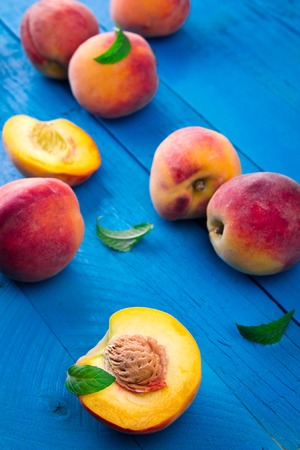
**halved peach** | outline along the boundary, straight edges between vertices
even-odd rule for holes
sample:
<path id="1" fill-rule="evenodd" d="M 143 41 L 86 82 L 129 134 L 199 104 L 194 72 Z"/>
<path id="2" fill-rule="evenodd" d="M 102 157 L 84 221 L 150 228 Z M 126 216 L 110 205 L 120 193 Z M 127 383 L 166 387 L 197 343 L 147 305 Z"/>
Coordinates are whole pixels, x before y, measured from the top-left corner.
<path id="1" fill-rule="evenodd" d="M 133 307 L 120 310 L 112 315 L 109 322 L 109 329 L 105 335 L 95 347 L 77 361 L 77 365 L 91 365 L 99 367 L 114 375 L 117 379 L 108 387 L 95 393 L 79 396 L 80 402 L 86 410 L 99 420 L 123 432 L 136 433 L 148 433 L 158 431 L 171 424 L 187 409 L 194 399 L 198 391 L 201 380 L 201 355 L 196 341 L 187 329 L 176 319 L 168 313 L 155 309 L 143 307 Z"/>
<path id="2" fill-rule="evenodd" d="M 41 121 L 26 115 L 15 115 L 8 119 L 4 125 L 2 132 L 2 136 L 3 144 L 7 154 L 17 168 L 24 176 L 33 177 L 50 177 L 59 179 L 72 186 L 80 184 L 90 177 L 101 166 L 101 157 L 99 149 L 94 140 L 84 130 L 68 120 L 61 118 L 49 121 Z"/>

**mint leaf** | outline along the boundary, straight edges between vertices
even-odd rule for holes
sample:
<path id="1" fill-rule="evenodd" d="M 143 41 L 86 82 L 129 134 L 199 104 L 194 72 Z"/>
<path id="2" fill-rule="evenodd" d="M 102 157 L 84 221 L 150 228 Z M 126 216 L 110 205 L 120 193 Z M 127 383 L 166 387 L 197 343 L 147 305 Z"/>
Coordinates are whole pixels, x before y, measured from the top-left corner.
<path id="1" fill-rule="evenodd" d="M 104 370 L 98 367 L 90 365 L 73 365 L 68 368 L 67 374 L 67 378 L 65 382 L 65 386 L 72 394 L 77 395 L 85 395 L 93 393 L 104 389 L 110 385 L 115 381 L 115 377 L 110 374 Z"/>
<path id="2" fill-rule="evenodd" d="M 109 230 L 99 225 L 100 216 L 97 220 L 96 226 L 96 230 L 97 234 L 101 241 L 109 247 L 121 252 L 128 252 L 138 243 L 141 238 L 153 229 L 153 224 L 147 223 L 141 223 L 130 228 L 126 230 L 121 231 L 117 231 Z"/>
<path id="3" fill-rule="evenodd" d="M 129 40 L 120 27 L 117 26 L 115 29 L 116 33 L 116 39 L 108 50 L 94 59 L 97 62 L 103 64 L 113 64 L 120 61 L 126 57 L 129 53 L 131 49 L 131 44 Z"/>
<path id="4" fill-rule="evenodd" d="M 240 325 L 236 323 L 238 330 L 242 336 L 248 340 L 265 345 L 273 344 L 280 341 L 295 311 L 296 310 L 292 310 L 284 315 L 279 319 L 266 324 L 262 324 L 257 326 L 248 326 Z"/>

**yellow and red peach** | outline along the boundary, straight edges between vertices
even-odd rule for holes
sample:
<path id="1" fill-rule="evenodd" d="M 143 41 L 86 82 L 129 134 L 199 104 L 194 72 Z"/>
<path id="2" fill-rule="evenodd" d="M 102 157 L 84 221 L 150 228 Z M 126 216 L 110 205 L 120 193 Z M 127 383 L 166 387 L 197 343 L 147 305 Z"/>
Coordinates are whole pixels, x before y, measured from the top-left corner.
<path id="1" fill-rule="evenodd" d="M 153 205 L 159 215 L 168 220 L 173 220 L 205 217 L 207 205 L 212 195 L 224 182 L 241 173 L 241 167 L 240 160 L 233 146 L 225 136 L 213 130 L 197 126 L 191 126 L 176 130 L 163 140 L 155 151 L 150 174 L 150 194 Z"/>
<path id="2" fill-rule="evenodd" d="M 71 186 L 78 185 L 86 180 L 100 167 L 101 161 L 101 157 L 100 152 L 94 140 L 82 129 L 73 123 L 65 119 L 57 119 L 49 121 L 41 121 L 26 115 L 16 115 L 8 119 L 5 123 L 2 132 L 2 136 L 3 144 L 7 154 L 19 171 L 24 175 L 28 177 L 52 177 L 57 178 L 65 182 Z"/>
<path id="3" fill-rule="evenodd" d="M 242 272 L 253 275 L 270 275 L 286 270 L 300 261 L 300 185 L 294 180 L 282 174 L 269 172 L 260 172 L 241 175 L 230 180 L 221 186 L 211 199 L 207 209 L 207 224 L 210 240 L 217 254 L 227 263 L 234 268 Z"/>
<path id="4" fill-rule="evenodd" d="M 59 79 L 67 79 L 68 73 L 68 67 L 71 57 L 80 44 L 89 38 L 99 33 L 99 25 L 96 17 L 87 6 L 75 0 L 40 0 L 29 7 L 22 17 L 20 30 L 21 40 L 25 53 L 32 64 L 38 71 L 49 77 Z"/>
<path id="5" fill-rule="evenodd" d="M 114 22 L 119 24 L 125 30 L 135 32 L 145 37 L 156 37 L 169 35 L 175 32 L 181 28 L 186 20 L 190 12 L 190 0 L 111 0 L 110 5 L 110 10 L 111 16 Z"/>
<path id="6" fill-rule="evenodd" d="M 119 310 L 110 317 L 109 329 L 105 335 L 95 347 L 77 361 L 77 365 L 91 365 L 99 367 L 109 372 L 116 377 L 116 381 L 108 387 L 100 391 L 78 397 L 81 403 L 94 417 L 120 431 L 132 433 L 149 433 L 161 430 L 171 424 L 188 408 L 195 398 L 201 382 L 201 358 L 199 349 L 195 340 L 188 330 L 174 317 L 162 311 L 150 308 L 140 307 L 133 307 Z"/>
<path id="7" fill-rule="evenodd" d="M 60 180 L 49 178 L 27 178 L 13 181 L 0 187 L 0 270 L 7 276 L 18 281 L 33 282 L 44 280 L 57 274 L 69 264 L 75 255 L 82 241 L 84 233 L 84 224 L 77 198 L 71 187 Z"/>
<path id="8" fill-rule="evenodd" d="M 78 48 L 71 59 L 69 67 L 69 78 L 71 89 L 75 98 L 81 106 L 91 113 L 104 118 L 115 118 L 128 115 L 146 106 L 153 99 L 158 87 L 158 77 L 156 69 L 156 59 L 150 46 L 143 37 L 131 32 L 123 33 L 129 40 L 131 48 L 128 54 L 121 60 L 113 63 L 105 64 L 95 61 L 98 56 L 102 55 L 112 46 L 116 39 L 116 33 L 112 31 L 99 34 L 89 39 Z"/>

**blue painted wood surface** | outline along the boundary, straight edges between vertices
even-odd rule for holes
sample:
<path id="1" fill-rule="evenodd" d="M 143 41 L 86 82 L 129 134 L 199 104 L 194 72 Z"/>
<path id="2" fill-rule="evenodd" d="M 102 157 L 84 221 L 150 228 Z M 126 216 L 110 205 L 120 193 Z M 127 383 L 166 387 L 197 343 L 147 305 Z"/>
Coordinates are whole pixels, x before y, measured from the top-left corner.
<path id="1" fill-rule="evenodd" d="M 156 96 L 149 106 L 129 117 L 116 120 L 102 120 L 92 116 L 81 108 L 72 96 L 67 82 L 55 82 L 40 75 L 28 62 L 20 45 L 19 28 L 22 15 L 32 2 L 28 0 L 13 0 L 0 5 L 0 127 L 12 115 L 23 113 L 43 120 L 65 117 L 83 127 L 98 142 L 104 162 L 90 180 L 74 189 L 79 200 L 86 227 L 84 240 L 73 262 L 56 277 L 37 284 L 16 283 L 2 276 L 0 291 L 0 345 L 1 355 L 0 414 L 1 450 L 83 449 L 282 449 L 295 450 L 300 448 L 300 309 L 299 304 L 300 264 L 283 274 L 267 277 L 250 277 L 233 270 L 218 258 L 211 247 L 203 223 L 196 221 L 169 223 L 158 217 L 153 208 L 148 193 L 149 173 L 155 148 L 169 133 L 182 126 L 199 125 L 217 129 L 231 140 L 239 153 L 245 173 L 263 170 L 280 172 L 300 181 L 300 88 L 300 3 L 292 0 L 263 0 L 244 1 L 194 0 L 190 16 L 182 29 L 171 37 L 149 41 L 157 57 L 160 85 Z M 137 305 L 154 307 L 171 313 L 189 329 L 199 344 L 203 361 L 203 381 L 196 400 L 184 415 L 170 427 L 156 434 L 136 437 L 115 432 L 89 416 L 64 386 L 66 369 L 96 343 L 106 331 L 110 315 L 118 309 Z M 144 220 L 154 223 L 154 230 L 129 253 L 121 254 L 104 247 L 95 234 L 95 222 L 99 215 L 103 215 L 107 228 L 123 229 Z M 274 320 L 293 307 L 296 312 L 281 342 L 272 346 L 262 346 L 245 341 L 238 333 L 234 322 L 252 325 Z M 85 0 L 96 15 L 103 31 L 112 29 L 108 0 Z M 0 146 L 0 184 L 21 177 Z"/>

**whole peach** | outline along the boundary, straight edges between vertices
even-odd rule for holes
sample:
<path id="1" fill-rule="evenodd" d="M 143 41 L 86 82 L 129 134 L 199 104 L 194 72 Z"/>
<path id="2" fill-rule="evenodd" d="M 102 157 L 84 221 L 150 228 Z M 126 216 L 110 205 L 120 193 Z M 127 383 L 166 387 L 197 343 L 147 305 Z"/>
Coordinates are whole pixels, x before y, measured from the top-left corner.
<path id="1" fill-rule="evenodd" d="M 119 24 L 123 29 L 135 32 L 145 37 L 156 37 L 169 35 L 175 32 L 182 27 L 188 16 L 190 11 L 190 0 L 111 0 L 110 7 L 111 16 L 114 22 Z"/>
<path id="2" fill-rule="evenodd" d="M 9 277 L 18 281 L 33 282 L 44 280 L 55 275 L 67 266 L 75 255 L 82 241 L 84 233 L 84 222 L 80 212 L 78 200 L 70 186 L 60 180 L 52 178 L 27 178 L 9 182 L 0 188 L 0 270 Z"/>
<path id="3" fill-rule="evenodd" d="M 210 200 L 207 210 L 207 225 L 211 242 L 217 254 L 227 263 L 234 268 L 245 273 L 255 275 L 268 275 L 280 272 L 291 267 L 300 261 L 300 185 L 294 180 L 284 175 L 270 172 L 260 172 L 258 173 L 246 174 L 236 177 L 222 185 Z"/>
<path id="4" fill-rule="evenodd" d="M 166 219 L 171 220 L 205 217 L 207 204 L 213 194 L 224 182 L 241 173 L 241 167 L 240 160 L 233 146 L 225 136 L 213 130 L 196 126 L 191 126 L 176 130 L 163 140 L 155 151 L 150 174 L 150 194 L 153 205 L 159 215 Z"/>
<path id="5" fill-rule="evenodd" d="M 40 0 L 32 5 L 24 14 L 21 21 L 21 41 L 25 52 L 30 61 L 37 70 L 49 77 L 59 79 L 67 79 L 68 73 L 68 65 L 71 57 L 80 44 L 92 36 L 99 33 L 99 27 L 97 19 L 87 6 L 75 0 Z"/>
<path id="6" fill-rule="evenodd" d="M 91 113 L 104 118 L 115 118 L 128 115 L 144 107 L 151 101 L 155 94 L 158 86 L 158 77 L 156 69 L 156 60 L 152 49 L 143 37 L 133 33 L 127 32 L 122 35 L 129 39 L 131 48 L 128 54 L 122 59 L 116 62 L 105 64 L 95 61 L 98 56 L 104 54 L 114 44 L 117 34 L 112 31 L 99 34 L 89 39 L 78 48 L 71 59 L 69 67 L 69 78 L 71 89 L 75 98 L 81 106 Z"/>

